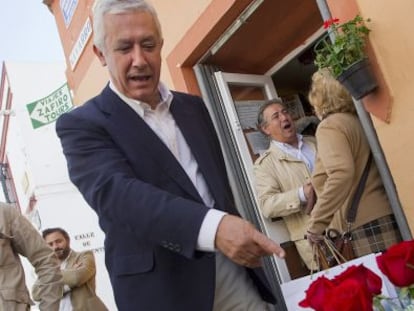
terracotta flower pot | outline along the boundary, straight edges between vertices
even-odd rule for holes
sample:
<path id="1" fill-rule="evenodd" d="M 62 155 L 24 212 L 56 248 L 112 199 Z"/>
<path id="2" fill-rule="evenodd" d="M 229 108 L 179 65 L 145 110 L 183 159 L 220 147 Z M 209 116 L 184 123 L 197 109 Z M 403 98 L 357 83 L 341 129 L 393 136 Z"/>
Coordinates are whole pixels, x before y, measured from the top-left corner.
<path id="1" fill-rule="evenodd" d="M 357 100 L 362 98 L 368 94 L 374 91 L 378 86 L 375 78 L 371 70 L 370 64 L 367 59 L 363 59 L 359 61 L 354 63 L 350 67 L 337 77 L 337 80 L 349 91 L 353 98 L 357 99 Z"/>

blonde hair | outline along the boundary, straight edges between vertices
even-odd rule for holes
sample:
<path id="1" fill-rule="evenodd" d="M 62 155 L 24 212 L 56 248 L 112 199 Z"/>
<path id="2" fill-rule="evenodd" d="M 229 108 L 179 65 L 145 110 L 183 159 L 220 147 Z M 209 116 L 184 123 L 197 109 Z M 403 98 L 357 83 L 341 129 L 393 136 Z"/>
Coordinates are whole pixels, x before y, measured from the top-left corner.
<path id="1" fill-rule="evenodd" d="M 334 78 L 328 69 L 324 68 L 317 71 L 313 74 L 311 86 L 308 96 L 309 102 L 313 107 L 317 116 L 321 119 L 325 118 L 330 114 L 340 112 L 356 113 L 355 107 L 351 96 L 347 90 Z"/>

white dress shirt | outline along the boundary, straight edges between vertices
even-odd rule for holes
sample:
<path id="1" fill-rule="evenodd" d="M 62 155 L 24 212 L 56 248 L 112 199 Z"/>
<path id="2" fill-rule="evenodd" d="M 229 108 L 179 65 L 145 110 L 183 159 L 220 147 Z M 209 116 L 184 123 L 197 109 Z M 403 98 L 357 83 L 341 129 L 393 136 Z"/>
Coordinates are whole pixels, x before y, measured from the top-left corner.
<path id="1" fill-rule="evenodd" d="M 170 150 L 182 167 L 194 185 L 206 206 L 211 207 L 214 205 L 214 200 L 211 195 L 205 180 L 198 167 L 198 165 L 193 155 L 173 117 L 169 109 L 173 98 L 173 95 L 164 84 L 160 82 L 159 87 L 159 91 L 161 98 L 161 102 L 157 105 L 156 109 L 152 109 L 148 104 L 127 97 L 118 91 L 111 81 L 109 87 L 128 105 L 141 117 Z M 201 251 L 215 251 L 215 246 L 214 241 L 219 222 L 226 213 L 215 209 L 210 209 L 203 220 L 198 237 L 197 244 L 197 249 Z"/>
<path id="2" fill-rule="evenodd" d="M 71 301 L 71 290 L 69 286 L 65 284 L 64 285 L 63 292 L 63 296 L 60 301 L 59 311 L 73 311 L 73 307 Z M 67 264 L 67 260 L 69 257 L 72 251 L 70 251 L 70 252 L 66 258 L 61 264 L 60 266 L 61 270 L 67 269 L 66 268 Z"/>
<path id="3" fill-rule="evenodd" d="M 286 143 L 280 142 L 272 139 L 272 143 L 276 145 L 280 149 L 294 158 L 303 162 L 304 162 L 310 172 L 313 172 L 315 159 L 315 153 L 313 148 L 307 143 L 303 139 L 303 135 L 297 133 L 298 144 L 298 148 Z M 298 193 L 301 202 L 306 202 L 306 198 L 303 190 L 303 186 L 299 188 Z"/>

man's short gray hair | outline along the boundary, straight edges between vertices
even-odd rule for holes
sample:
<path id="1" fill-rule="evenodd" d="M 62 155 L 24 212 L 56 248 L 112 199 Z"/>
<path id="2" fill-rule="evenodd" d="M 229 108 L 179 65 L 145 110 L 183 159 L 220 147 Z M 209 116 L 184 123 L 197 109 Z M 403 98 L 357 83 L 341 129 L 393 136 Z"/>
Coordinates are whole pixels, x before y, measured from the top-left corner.
<path id="1" fill-rule="evenodd" d="M 100 51 L 104 51 L 105 47 L 105 35 L 104 18 L 105 14 L 116 14 L 137 11 L 144 11 L 149 13 L 153 16 L 158 32 L 160 40 L 162 36 L 161 26 L 155 9 L 148 1 L 144 0 L 96 0 L 97 2 L 93 10 L 93 20 L 94 44 Z"/>
<path id="2" fill-rule="evenodd" d="M 266 121 L 264 118 L 264 111 L 270 106 L 274 104 L 279 104 L 283 106 L 283 107 L 287 109 L 286 103 L 285 105 L 282 100 L 283 99 L 277 98 L 271 98 L 273 99 L 266 100 L 259 109 L 257 119 L 257 127 L 262 133 L 266 135 L 263 131 L 262 128 L 266 125 Z"/>

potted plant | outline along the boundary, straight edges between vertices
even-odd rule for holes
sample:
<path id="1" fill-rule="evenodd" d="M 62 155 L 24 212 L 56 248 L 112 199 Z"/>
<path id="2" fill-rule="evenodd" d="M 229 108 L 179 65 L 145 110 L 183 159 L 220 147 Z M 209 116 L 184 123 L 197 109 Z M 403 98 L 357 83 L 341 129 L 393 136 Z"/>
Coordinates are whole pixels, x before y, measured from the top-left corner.
<path id="1" fill-rule="evenodd" d="M 365 53 L 366 40 L 370 30 L 364 23 L 371 20 L 369 19 L 364 20 L 360 15 L 356 15 L 353 19 L 341 24 L 337 18 L 333 18 L 324 22 L 324 28 L 329 30 L 314 46 L 315 55 L 315 63 L 318 68 L 328 68 L 334 77 L 338 79 L 350 92 L 354 98 L 359 99 L 371 92 L 378 86 L 370 70 L 369 63 Z"/>

